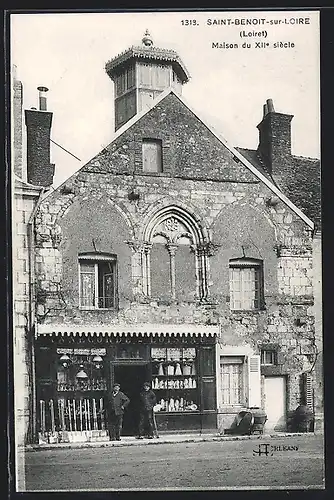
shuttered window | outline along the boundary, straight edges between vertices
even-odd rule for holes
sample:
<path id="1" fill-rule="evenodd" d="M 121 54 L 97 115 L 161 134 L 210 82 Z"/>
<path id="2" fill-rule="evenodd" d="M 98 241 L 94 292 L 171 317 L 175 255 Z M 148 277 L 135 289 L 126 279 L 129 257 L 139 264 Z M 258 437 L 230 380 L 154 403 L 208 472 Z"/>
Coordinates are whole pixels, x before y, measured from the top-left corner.
<path id="1" fill-rule="evenodd" d="M 231 309 L 236 310 L 256 310 L 261 308 L 262 301 L 263 287 L 262 280 L 263 282 L 262 261 L 239 259 L 230 261 L 230 299 Z"/>
<path id="2" fill-rule="evenodd" d="M 222 393 L 222 401 L 223 405 L 239 405 L 244 403 L 244 366 L 243 357 L 222 357 L 221 360 L 220 370 Z"/>
<path id="3" fill-rule="evenodd" d="M 149 139 L 144 139 L 142 145 L 142 149 L 143 171 L 146 172 L 163 172 L 162 159 L 162 145 L 161 140 Z"/>

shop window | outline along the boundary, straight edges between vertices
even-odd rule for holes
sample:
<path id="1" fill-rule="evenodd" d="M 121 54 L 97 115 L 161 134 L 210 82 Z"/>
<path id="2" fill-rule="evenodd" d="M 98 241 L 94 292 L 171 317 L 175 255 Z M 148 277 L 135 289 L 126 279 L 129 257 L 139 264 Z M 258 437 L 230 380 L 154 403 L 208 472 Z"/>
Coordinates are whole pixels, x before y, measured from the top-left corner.
<path id="1" fill-rule="evenodd" d="M 274 350 L 261 349 L 261 365 L 276 365 L 277 363 L 277 352 Z"/>
<path id="2" fill-rule="evenodd" d="M 106 353 L 106 348 L 96 349 L 77 348 L 72 349 L 68 348 L 57 348 L 58 357 L 57 380 L 57 388 L 58 392 L 84 391 L 102 391 L 106 390 L 105 368 L 104 358 Z"/>
<path id="3" fill-rule="evenodd" d="M 86 309 L 110 309 L 116 307 L 116 294 L 117 288 L 116 265 L 116 256 L 87 255 L 89 256 L 79 256 L 79 287 L 80 307 Z"/>
<path id="4" fill-rule="evenodd" d="M 196 352 L 196 348 L 165 348 L 155 347 L 151 348 L 152 370 L 152 387 L 156 394 L 158 403 L 156 409 L 159 412 L 195 412 L 199 411 L 198 366 Z"/>
<path id="5" fill-rule="evenodd" d="M 242 258 L 240 259 L 234 259 L 230 260 L 230 305 L 232 310 L 257 310 L 261 309 L 263 302 L 263 282 L 262 261 L 251 259 Z"/>
<path id="6" fill-rule="evenodd" d="M 65 348 L 57 348 L 57 396 L 53 398 L 41 398 L 38 403 L 38 418 L 40 438 L 45 434 L 55 435 L 56 431 L 76 431 L 105 430 L 106 426 L 105 415 L 105 397 L 107 386 L 105 357 L 107 349 Z"/>
<path id="7" fill-rule="evenodd" d="M 144 345 L 130 344 L 120 344 L 116 346 L 115 355 L 116 359 L 122 360 L 137 359 L 145 359 L 146 355 L 146 348 Z"/>
<path id="8" fill-rule="evenodd" d="M 228 356 L 226 357 L 221 357 L 220 370 L 222 394 L 222 405 L 240 405 L 244 404 L 244 357 L 234 357 Z"/>
<path id="9" fill-rule="evenodd" d="M 142 154 L 143 170 L 144 172 L 159 173 L 163 172 L 162 159 L 162 141 L 154 139 L 144 139 L 142 143 Z"/>

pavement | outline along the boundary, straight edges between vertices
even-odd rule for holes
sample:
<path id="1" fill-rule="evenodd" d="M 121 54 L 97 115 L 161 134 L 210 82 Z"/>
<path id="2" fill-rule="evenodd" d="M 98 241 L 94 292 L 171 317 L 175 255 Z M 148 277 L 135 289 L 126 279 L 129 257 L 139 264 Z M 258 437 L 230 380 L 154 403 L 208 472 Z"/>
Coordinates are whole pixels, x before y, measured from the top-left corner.
<path id="1" fill-rule="evenodd" d="M 144 438 L 140 440 L 132 436 L 123 436 L 120 441 L 101 440 L 97 441 L 74 442 L 32 444 L 24 446 L 26 451 L 65 449 L 101 448 L 108 447 L 123 447 L 143 445 L 157 445 L 162 444 L 185 443 L 211 442 L 220 441 L 240 441 L 266 439 L 277 439 L 301 436 L 305 438 L 314 437 L 316 433 L 299 433 L 278 432 L 274 433 L 260 434 L 237 436 L 239 435 L 206 434 L 164 434 L 152 439 Z"/>
<path id="2" fill-rule="evenodd" d="M 147 439 L 139 440 L 125 436 L 121 442 L 83 443 L 72 445 L 68 443 L 46 446 L 22 454 L 22 462 L 17 467 L 18 491 L 44 491 L 55 492 L 78 491 L 91 492 L 131 490 L 136 491 L 194 490 L 261 489 L 323 489 L 325 473 L 323 443 L 323 435 L 310 433 L 296 434 L 280 433 L 248 436 L 220 436 L 216 433 L 209 435 L 163 435 L 158 439 Z"/>

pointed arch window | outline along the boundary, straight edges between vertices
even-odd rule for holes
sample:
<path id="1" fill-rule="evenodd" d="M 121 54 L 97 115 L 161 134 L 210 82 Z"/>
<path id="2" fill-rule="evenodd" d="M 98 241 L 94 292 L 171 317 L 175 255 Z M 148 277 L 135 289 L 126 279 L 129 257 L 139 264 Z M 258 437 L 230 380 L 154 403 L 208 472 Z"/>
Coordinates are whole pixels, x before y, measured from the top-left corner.
<path id="1" fill-rule="evenodd" d="M 144 256 L 143 269 L 144 294 L 156 299 L 186 301 L 202 300 L 207 295 L 206 272 L 206 256 L 202 250 L 203 244 L 203 237 L 199 227 L 189 214 L 174 207 L 163 211 L 151 221 L 146 232 L 146 251 Z"/>

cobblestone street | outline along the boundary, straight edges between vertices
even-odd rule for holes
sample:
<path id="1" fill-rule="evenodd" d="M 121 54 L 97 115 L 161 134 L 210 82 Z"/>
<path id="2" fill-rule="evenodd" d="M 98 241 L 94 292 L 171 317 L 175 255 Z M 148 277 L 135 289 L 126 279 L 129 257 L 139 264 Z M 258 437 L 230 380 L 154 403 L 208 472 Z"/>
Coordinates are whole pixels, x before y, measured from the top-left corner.
<path id="1" fill-rule="evenodd" d="M 144 443 L 136 446 L 81 448 L 46 450 L 32 450 L 26 453 L 26 491 L 45 490 L 117 490 L 140 489 L 150 490 L 165 489 L 177 489 L 274 488 L 324 488 L 324 474 L 323 441 L 322 436 L 303 436 L 267 438 L 232 441 L 190 442 L 149 445 Z"/>

